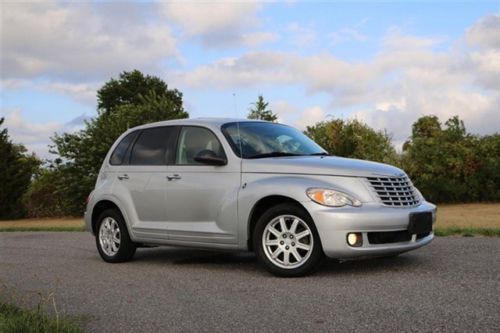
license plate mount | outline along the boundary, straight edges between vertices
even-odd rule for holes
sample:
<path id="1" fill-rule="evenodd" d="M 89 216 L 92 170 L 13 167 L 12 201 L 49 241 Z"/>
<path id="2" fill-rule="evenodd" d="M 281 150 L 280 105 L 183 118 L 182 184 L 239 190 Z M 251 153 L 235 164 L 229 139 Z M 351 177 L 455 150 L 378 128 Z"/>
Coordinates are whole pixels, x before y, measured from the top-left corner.
<path id="1" fill-rule="evenodd" d="M 416 213 L 409 213 L 409 219 L 408 232 L 411 234 L 419 234 L 430 233 L 432 230 L 432 212 L 420 212 Z"/>

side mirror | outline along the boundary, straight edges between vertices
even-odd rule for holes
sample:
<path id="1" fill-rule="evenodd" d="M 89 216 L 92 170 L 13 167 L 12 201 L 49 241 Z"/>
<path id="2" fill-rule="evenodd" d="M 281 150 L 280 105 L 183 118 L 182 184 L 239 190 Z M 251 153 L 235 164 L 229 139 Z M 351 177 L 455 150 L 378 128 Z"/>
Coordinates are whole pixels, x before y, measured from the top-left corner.
<path id="1" fill-rule="evenodd" d="M 194 158 L 195 161 L 201 163 L 208 165 L 220 166 L 225 165 L 227 164 L 227 160 L 226 158 L 218 157 L 214 151 L 210 150 L 201 150 Z"/>

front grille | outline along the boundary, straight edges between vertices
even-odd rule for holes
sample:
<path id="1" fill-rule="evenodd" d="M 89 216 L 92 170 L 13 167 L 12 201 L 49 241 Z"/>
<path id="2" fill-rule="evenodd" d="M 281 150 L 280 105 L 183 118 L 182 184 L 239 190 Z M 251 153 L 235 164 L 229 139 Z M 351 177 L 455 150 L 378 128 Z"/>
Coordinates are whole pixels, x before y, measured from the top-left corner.
<path id="1" fill-rule="evenodd" d="M 406 207 L 415 206 L 420 203 L 419 197 L 413 185 L 407 176 L 400 177 L 368 177 L 367 179 L 371 187 L 384 205 L 396 207 Z"/>

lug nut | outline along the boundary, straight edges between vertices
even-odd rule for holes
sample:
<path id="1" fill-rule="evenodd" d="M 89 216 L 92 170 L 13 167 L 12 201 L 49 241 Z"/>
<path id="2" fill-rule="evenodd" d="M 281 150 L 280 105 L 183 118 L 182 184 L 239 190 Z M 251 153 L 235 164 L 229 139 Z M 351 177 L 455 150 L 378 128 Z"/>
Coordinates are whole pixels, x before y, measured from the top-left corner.
<path id="1" fill-rule="evenodd" d="M 280 244 L 283 245 L 284 245 L 284 241 L 280 241 Z"/>
<path id="2" fill-rule="evenodd" d="M 289 250 L 289 246 L 286 246 L 285 249 L 288 250 Z"/>
<path id="3" fill-rule="evenodd" d="M 290 235 L 290 239 L 293 239 L 295 237 L 292 235 Z"/>
<path id="4" fill-rule="evenodd" d="M 287 238 L 287 235 L 285 234 L 283 234 L 283 238 Z"/>
<path id="5" fill-rule="evenodd" d="M 290 244 L 293 246 L 295 246 L 295 243 L 293 242 Z"/>

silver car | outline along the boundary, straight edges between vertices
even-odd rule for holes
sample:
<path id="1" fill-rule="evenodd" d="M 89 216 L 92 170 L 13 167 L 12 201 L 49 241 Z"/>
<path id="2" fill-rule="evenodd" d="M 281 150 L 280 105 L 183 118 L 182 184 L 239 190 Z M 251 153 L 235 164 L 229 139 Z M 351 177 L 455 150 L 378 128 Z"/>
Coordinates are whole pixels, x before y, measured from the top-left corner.
<path id="1" fill-rule="evenodd" d="M 306 274 L 318 266 L 324 256 L 339 259 L 350 259 L 374 256 L 392 256 L 424 246 L 432 241 L 436 207 L 425 200 L 403 171 L 390 165 L 360 160 L 329 156 L 321 147 L 293 127 L 269 122 L 227 119 L 185 119 L 148 124 L 127 130 L 112 146 L 102 165 L 94 191 L 90 194 L 85 215 L 86 228 L 95 236 L 98 252 L 106 262 L 122 262 L 132 259 L 137 247 L 156 245 L 186 246 L 210 249 L 254 251 L 265 269 L 278 276 L 298 276 Z"/>

